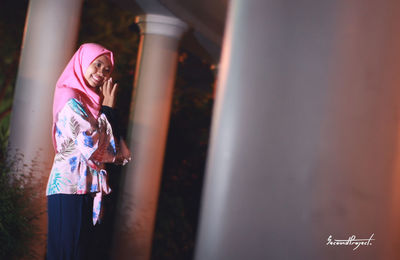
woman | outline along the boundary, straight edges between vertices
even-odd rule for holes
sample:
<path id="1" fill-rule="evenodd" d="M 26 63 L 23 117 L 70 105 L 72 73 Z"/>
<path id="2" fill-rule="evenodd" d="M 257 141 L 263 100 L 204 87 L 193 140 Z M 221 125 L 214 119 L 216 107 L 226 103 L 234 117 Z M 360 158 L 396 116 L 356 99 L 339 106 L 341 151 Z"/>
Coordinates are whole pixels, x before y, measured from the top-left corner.
<path id="1" fill-rule="evenodd" d="M 56 152 L 52 169 L 49 177 L 46 194 L 48 198 L 48 236 L 47 259 L 86 259 L 91 253 L 87 251 L 91 230 L 100 219 L 102 194 L 107 194 L 111 191 L 107 183 L 107 174 L 103 163 L 120 163 L 124 164 L 130 160 L 130 153 L 122 139 L 118 140 L 117 129 L 113 109 L 117 84 L 113 84 L 110 76 L 114 66 L 113 53 L 98 44 L 89 43 L 80 46 L 57 81 L 53 107 L 53 145 Z"/>

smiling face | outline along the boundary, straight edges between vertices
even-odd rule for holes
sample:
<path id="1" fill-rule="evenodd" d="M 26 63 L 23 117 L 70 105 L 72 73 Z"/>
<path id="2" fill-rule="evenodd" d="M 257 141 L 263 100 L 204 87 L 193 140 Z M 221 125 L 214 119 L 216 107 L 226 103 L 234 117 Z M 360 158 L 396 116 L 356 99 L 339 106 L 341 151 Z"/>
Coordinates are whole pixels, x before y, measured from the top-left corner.
<path id="1" fill-rule="evenodd" d="M 104 82 L 106 80 L 110 77 L 112 65 L 107 55 L 101 55 L 92 62 L 89 66 L 84 74 L 84 77 L 87 85 L 93 88 L 97 88 L 101 86 Z"/>

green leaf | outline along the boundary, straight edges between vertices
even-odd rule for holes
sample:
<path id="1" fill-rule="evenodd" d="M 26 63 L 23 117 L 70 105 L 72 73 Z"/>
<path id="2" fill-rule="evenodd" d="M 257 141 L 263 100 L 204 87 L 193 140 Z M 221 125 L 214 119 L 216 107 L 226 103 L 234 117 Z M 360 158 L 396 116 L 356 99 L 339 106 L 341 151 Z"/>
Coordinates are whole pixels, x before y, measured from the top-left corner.
<path id="1" fill-rule="evenodd" d="M 73 135 L 74 138 L 77 138 L 78 134 L 79 136 L 80 130 L 80 126 L 76 119 L 73 117 L 71 117 L 70 125 L 71 131 Z"/>
<path id="2" fill-rule="evenodd" d="M 67 138 L 61 145 L 61 149 L 57 155 L 55 161 L 61 161 L 63 160 L 74 152 L 75 148 L 75 143 L 73 139 L 71 138 Z"/>

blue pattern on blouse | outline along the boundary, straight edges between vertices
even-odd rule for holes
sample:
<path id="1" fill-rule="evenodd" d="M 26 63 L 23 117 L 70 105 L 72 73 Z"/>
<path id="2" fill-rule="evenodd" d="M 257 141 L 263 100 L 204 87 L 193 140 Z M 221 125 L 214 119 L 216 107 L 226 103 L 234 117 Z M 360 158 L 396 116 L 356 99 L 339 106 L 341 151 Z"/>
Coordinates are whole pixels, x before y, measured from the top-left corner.
<path id="1" fill-rule="evenodd" d="M 93 140 L 91 136 L 86 135 L 86 133 L 83 133 L 84 139 L 84 145 L 91 148 L 94 146 Z"/>
<path id="2" fill-rule="evenodd" d="M 116 150 L 115 141 L 113 140 L 111 140 L 109 146 L 107 148 L 108 152 L 113 155 L 116 155 Z"/>
<path id="3" fill-rule="evenodd" d="M 72 99 L 68 102 L 73 111 L 79 115 L 86 118 L 88 117 L 88 115 L 84 109 L 82 104 L 78 101 L 76 99 Z"/>
<path id="4" fill-rule="evenodd" d="M 56 124 L 55 128 L 57 136 L 58 137 L 59 137 L 63 134 L 62 133 L 58 127 L 57 126 Z"/>
<path id="5" fill-rule="evenodd" d="M 75 156 L 69 159 L 69 163 L 71 167 L 71 172 L 72 172 L 76 169 L 77 163 L 77 157 Z"/>

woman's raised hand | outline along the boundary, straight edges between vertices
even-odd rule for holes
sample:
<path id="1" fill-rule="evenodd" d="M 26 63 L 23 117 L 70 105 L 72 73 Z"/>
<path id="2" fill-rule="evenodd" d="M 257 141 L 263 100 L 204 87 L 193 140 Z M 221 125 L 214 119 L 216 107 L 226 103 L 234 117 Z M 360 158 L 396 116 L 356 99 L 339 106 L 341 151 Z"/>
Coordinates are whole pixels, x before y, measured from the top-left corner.
<path id="1" fill-rule="evenodd" d="M 103 95 L 103 100 L 102 105 L 104 106 L 108 106 L 112 108 L 114 107 L 116 95 L 116 92 L 118 84 L 116 83 L 113 84 L 112 79 L 113 78 L 109 78 L 109 79 L 105 81 L 103 85 L 100 89 Z"/>

